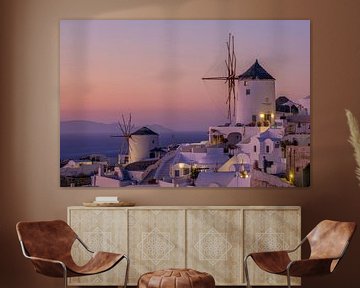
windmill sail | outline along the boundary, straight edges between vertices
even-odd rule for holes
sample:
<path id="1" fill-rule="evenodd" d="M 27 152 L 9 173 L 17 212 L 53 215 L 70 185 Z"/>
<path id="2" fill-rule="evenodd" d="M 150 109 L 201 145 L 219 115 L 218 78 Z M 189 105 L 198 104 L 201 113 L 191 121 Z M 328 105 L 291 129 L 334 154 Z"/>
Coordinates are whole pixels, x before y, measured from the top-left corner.
<path id="1" fill-rule="evenodd" d="M 122 135 L 113 135 L 110 137 L 114 137 L 125 138 L 125 141 L 121 141 L 120 154 L 121 155 L 127 155 L 128 157 L 129 153 L 130 155 L 131 145 L 129 145 L 129 141 L 131 137 L 132 132 L 135 126 L 132 122 L 132 117 L 131 112 L 126 120 L 124 114 L 122 114 L 121 119 L 117 123 Z M 120 160 L 119 158 L 119 162 L 121 162 Z M 128 160 L 124 161 L 127 162 Z"/>
<path id="2" fill-rule="evenodd" d="M 234 36 L 229 33 L 229 38 L 227 43 L 226 41 L 227 53 L 227 59 L 225 60 L 227 75 L 225 76 L 205 77 L 201 80 L 224 80 L 228 87 L 227 92 L 226 99 L 227 109 L 228 107 L 227 116 L 231 124 L 235 115 L 235 103 L 236 99 L 235 88 L 236 85 L 235 80 L 239 78 L 236 75 L 236 57 L 234 49 Z"/>

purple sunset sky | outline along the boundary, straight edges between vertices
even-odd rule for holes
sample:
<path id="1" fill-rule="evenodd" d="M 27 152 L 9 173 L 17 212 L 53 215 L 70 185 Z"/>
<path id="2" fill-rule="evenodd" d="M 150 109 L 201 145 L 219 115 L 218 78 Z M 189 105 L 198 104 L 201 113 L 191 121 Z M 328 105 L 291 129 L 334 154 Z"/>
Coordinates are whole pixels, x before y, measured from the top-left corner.
<path id="1" fill-rule="evenodd" d="M 86 120 L 107 123 L 116 122 L 122 114 L 132 113 L 135 125 L 160 124 L 175 130 L 207 130 L 208 126 L 226 123 L 227 109 L 225 103 L 226 85 L 220 81 L 202 81 L 202 77 L 225 75 L 226 42 L 230 32 L 235 36 L 235 51 L 237 58 L 237 74 L 242 73 L 258 59 L 260 64 L 276 79 L 276 97 L 284 95 L 294 99 L 310 95 L 310 21 L 306 20 L 206 20 L 82 20 L 61 20 L 60 25 L 60 75 L 61 121 L 74 120 Z"/>

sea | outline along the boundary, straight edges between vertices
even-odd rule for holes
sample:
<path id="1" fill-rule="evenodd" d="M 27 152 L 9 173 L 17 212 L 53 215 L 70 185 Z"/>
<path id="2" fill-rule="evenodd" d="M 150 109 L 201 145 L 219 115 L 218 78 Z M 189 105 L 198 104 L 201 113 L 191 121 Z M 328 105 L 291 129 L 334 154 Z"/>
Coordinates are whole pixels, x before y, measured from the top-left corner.
<path id="1" fill-rule="evenodd" d="M 60 160 L 77 160 L 88 155 L 95 154 L 102 154 L 113 160 L 116 159 L 125 140 L 124 138 L 117 138 L 111 137 L 111 134 L 100 133 L 96 134 L 84 133 L 80 134 L 60 134 Z M 204 131 L 198 132 L 185 132 L 161 133 L 159 137 L 160 146 L 165 148 L 171 145 L 186 143 L 194 143 L 206 140 L 208 140 L 208 133 Z"/>

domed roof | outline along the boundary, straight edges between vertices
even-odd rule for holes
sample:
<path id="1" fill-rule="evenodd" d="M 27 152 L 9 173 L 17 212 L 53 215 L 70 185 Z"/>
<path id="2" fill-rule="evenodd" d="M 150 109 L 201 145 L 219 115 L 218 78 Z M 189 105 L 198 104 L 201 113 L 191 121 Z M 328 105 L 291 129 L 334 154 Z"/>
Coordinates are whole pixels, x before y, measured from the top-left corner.
<path id="1" fill-rule="evenodd" d="M 257 58 L 255 62 L 246 72 L 242 73 L 244 74 L 239 75 L 239 80 L 247 80 L 247 79 L 251 80 L 260 79 L 260 80 L 267 79 L 275 80 L 258 62 Z"/>
<path id="2" fill-rule="evenodd" d="M 159 134 L 150 129 L 146 127 L 143 127 L 141 128 L 136 131 L 130 134 L 133 135 L 159 135 Z"/>

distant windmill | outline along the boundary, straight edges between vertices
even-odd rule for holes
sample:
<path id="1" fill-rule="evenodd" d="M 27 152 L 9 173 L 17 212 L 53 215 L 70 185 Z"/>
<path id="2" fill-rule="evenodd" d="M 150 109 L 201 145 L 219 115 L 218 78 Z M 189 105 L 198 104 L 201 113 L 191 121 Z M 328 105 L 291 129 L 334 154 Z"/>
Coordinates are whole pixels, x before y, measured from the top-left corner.
<path id="1" fill-rule="evenodd" d="M 132 122 L 132 116 L 130 112 L 128 119 L 125 119 L 124 113 L 123 115 L 122 113 L 121 121 L 118 121 L 118 127 L 121 131 L 123 135 L 113 135 L 110 137 L 116 137 L 125 138 L 125 141 L 122 141 L 120 149 L 120 155 L 130 154 L 131 145 L 129 145 L 129 141 L 131 137 L 132 130 L 133 130 L 135 126 Z M 120 158 L 119 161 L 120 163 Z"/>
<path id="2" fill-rule="evenodd" d="M 236 58 L 234 50 L 234 36 L 229 33 L 229 39 L 226 43 L 227 48 L 228 52 L 227 58 L 225 62 L 227 70 L 227 75 L 225 76 L 205 77 L 201 80 L 224 80 L 228 85 L 228 89 L 226 97 L 226 104 L 228 104 L 228 118 L 231 124 L 233 118 L 235 115 L 235 80 L 239 78 L 236 75 Z"/>

